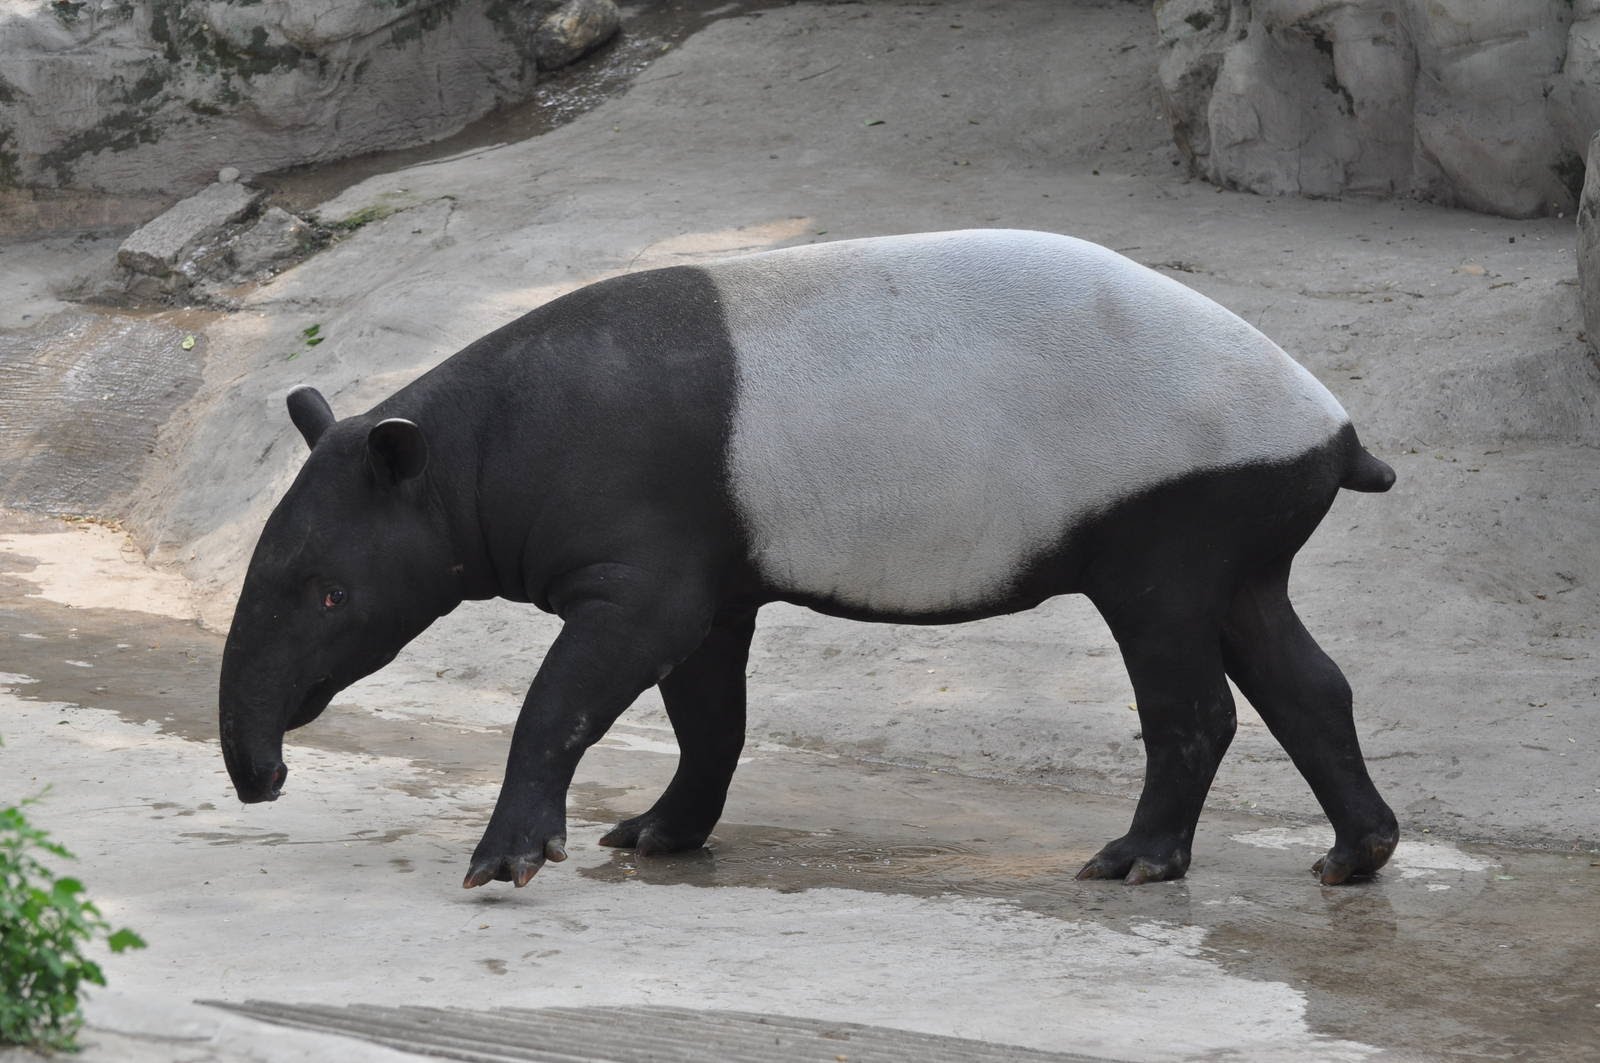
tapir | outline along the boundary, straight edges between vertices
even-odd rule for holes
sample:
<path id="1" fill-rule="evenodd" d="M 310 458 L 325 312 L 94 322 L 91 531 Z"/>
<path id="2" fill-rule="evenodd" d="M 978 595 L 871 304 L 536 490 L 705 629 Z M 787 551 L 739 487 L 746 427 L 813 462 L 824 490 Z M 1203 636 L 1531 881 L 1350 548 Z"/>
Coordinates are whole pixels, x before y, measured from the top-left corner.
<path id="1" fill-rule="evenodd" d="M 846 240 L 639 272 L 594 283 L 541 306 L 469 345 L 365 413 L 339 420 L 311 386 L 291 391 L 286 404 L 311 453 L 265 525 L 248 567 L 220 669 L 220 742 L 241 801 L 275 800 L 285 781 L 282 740 L 463 600 L 497 597 L 534 604 L 564 621 L 535 675 L 514 727 L 503 785 L 463 884 L 527 883 L 545 863 L 566 858 L 565 795 L 581 756 L 643 691 L 658 686 L 681 752 L 675 774 L 653 807 L 616 825 L 600 842 L 646 855 L 700 848 L 718 821 L 745 737 L 747 657 L 759 608 L 777 600 L 863 621 L 942 625 L 1019 612 L 1060 594 L 1084 593 L 1110 626 L 1132 682 L 1146 752 L 1145 782 L 1127 834 L 1103 846 L 1077 876 L 1140 883 L 1184 876 L 1204 799 L 1236 726 L 1230 676 L 1301 771 L 1336 831 L 1334 845 L 1312 870 L 1328 885 L 1372 875 L 1394 851 L 1398 824 L 1368 775 L 1353 722 L 1351 686 L 1298 619 L 1286 591 L 1292 561 L 1342 489 L 1384 492 L 1395 473 L 1362 446 L 1341 403 L 1271 340 L 1215 302 L 1108 249 L 1061 234 L 983 230 Z"/>

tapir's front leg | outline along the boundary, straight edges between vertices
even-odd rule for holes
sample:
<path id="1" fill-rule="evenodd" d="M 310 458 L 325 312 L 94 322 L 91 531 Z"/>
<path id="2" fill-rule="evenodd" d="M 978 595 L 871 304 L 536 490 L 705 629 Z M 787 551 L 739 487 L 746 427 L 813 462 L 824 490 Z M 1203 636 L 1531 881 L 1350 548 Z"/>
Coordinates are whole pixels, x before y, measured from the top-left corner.
<path id="1" fill-rule="evenodd" d="M 660 583 L 620 575 L 609 567 L 577 585 L 592 588 L 568 594 L 556 605 L 566 623 L 546 656 L 527 695 L 514 732 L 503 786 L 487 830 L 477 847 L 463 885 L 468 889 L 497 879 L 524 886 L 546 862 L 566 859 L 565 797 L 582 753 L 602 736 L 628 706 L 698 645 L 707 630 L 711 609 L 692 604 L 705 599 L 675 583 L 666 591 Z"/>
<path id="2" fill-rule="evenodd" d="M 621 822 L 600 840 L 601 845 L 635 850 L 641 856 L 694 849 L 703 845 L 720 817 L 744 741 L 746 706 L 746 667 L 755 624 L 754 612 L 739 611 L 718 617 L 701 646 L 660 683 L 662 699 L 680 746 L 679 765 L 666 791 L 648 811 Z"/>

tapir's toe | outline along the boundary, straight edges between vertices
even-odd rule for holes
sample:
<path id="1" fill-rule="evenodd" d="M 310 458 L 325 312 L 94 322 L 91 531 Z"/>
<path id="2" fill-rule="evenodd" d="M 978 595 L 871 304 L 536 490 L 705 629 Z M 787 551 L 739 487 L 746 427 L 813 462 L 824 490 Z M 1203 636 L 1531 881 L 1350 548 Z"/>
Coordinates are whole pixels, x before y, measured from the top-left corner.
<path id="1" fill-rule="evenodd" d="M 1190 859 L 1189 849 L 1175 842 L 1167 840 L 1139 840 L 1129 836 L 1109 843 L 1076 874 L 1077 880 L 1121 880 L 1130 886 L 1181 878 L 1186 874 Z"/>
<path id="2" fill-rule="evenodd" d="M 702 847 L 709 836 L 709 829 L 672 823 L 651 811 L 621 822 L 600 839 L 600 844 L 607 847 L 632 850 L 640 857 L 688 851 Z"/>
<path id="3" fill-rule="evenodd" d="M 554 837 L 545 842 L 542 851 L 510 857 L 491 857 L 475 859 L 463 880 L 463 888 L 469 889 L 484 885 L 491 881 L 508 881 L 518 888 L 526 886 L 546 862 L 560 862 L 567 859 L 564 837 Z"/>
<path id="4" fill-rule="evenodd" d="M 1369 879 L 1390 859 L 1398 840 L 1398 829 L 1387 829 L 1369 834 L 1354 844 L 1336 843 L 1330 851 L 1313 865 L 1312 872 L 1317 875 L 1322 885 L 1331 886 Z"/>

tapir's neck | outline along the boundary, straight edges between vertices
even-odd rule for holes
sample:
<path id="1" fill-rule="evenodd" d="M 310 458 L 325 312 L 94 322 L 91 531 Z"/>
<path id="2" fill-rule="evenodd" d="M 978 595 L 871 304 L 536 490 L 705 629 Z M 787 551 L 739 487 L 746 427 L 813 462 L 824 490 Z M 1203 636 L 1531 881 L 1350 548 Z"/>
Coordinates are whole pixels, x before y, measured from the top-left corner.
<path id="1" fill-rule="evenodd" d="M 732 520 L 720 515 L 727 423 L 733 400 L 734 362 L 726 340 L 717 290 L 702 270 L 671 267 L 602 281 L 546 304 L 473 343 L 383 403 L 376 412 L 415 420 L 430 442 L 429 473 L 463 562 L 462 584 L 466 597 L 497 596 L 553 609 L 550 596 L 565 576 L 595 564 L 616 562 L 622 553 L 656 555 L 663 536 L 682 533 L 649 525 L 659 514 L 688 512 L 701 523 L 700 549 L 734 551 Z"/>
<path id="2" fill-rule="evenodd" d="M 447 470 L 438 470 L 429 479 L 430 488 L 448 529 L 448 540 L 453 548 L 448 559 L 448 570 L 457 582 L 462 600 L 479 600 L 503 596 L 504 592 L 497 567 L 487 543 L 477 504 L 479 494 L 476 483 L 475 469 L 469 466 L 467 475 L 459 477 Z"/>
<path id="3" fill-rule="evenodd" d="M 440 561 L 454 581 L 461 600 L 479 600 L 497 597 L 519 597 L 516 586 L 507 586 L 482 512 L 483 492 L 481 480 L 481 420 L 492 397 L 473 395 L 458 374 L 441 373 L 437 368 L 381 403 L 372 413 L 382 417 L 405 417 L 421 426 L 428 442 L 429 458 L 423 485 L 434 519 L 441 525 L 450 550 Z"/>

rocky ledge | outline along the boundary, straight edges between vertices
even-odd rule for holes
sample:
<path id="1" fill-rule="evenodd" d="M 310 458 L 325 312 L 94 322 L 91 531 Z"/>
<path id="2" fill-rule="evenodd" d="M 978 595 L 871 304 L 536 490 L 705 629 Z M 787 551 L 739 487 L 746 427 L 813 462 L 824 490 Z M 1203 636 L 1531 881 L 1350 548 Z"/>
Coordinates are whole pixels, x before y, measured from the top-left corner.
<path id="1" fill-rule="evenodd" d="M 1588 137 L 1600 126 L 1600 0 L 1157 0 L 1155 8 L 1163 52 L 1160 74 L 1164 100 L 1178 145 L 1195 173 L 1223 186 L 1266 193 L 1329 196 L 1348 194 L 1403 195 L 1513 217 L 1572 212 L 1582 185 Z"/>
<path id="2" fill-rule="evenodd" d="M 541 71 L 572 61 L 614 34 L 619 21 L 613 0 L 362 0 L 0 0 L 0 208 L 35 229 L 54 228 L 48 204 L 53 196 L 66 205 L 55 214 L 85 216 L 85 197 L 105 193 L 136 200 L 147 218 L 149 202 L 170 202 L 205 185 L 220 168 L 232 164 L 248 175 L 438 139 L 503 103 L 528 97 Z"/>

